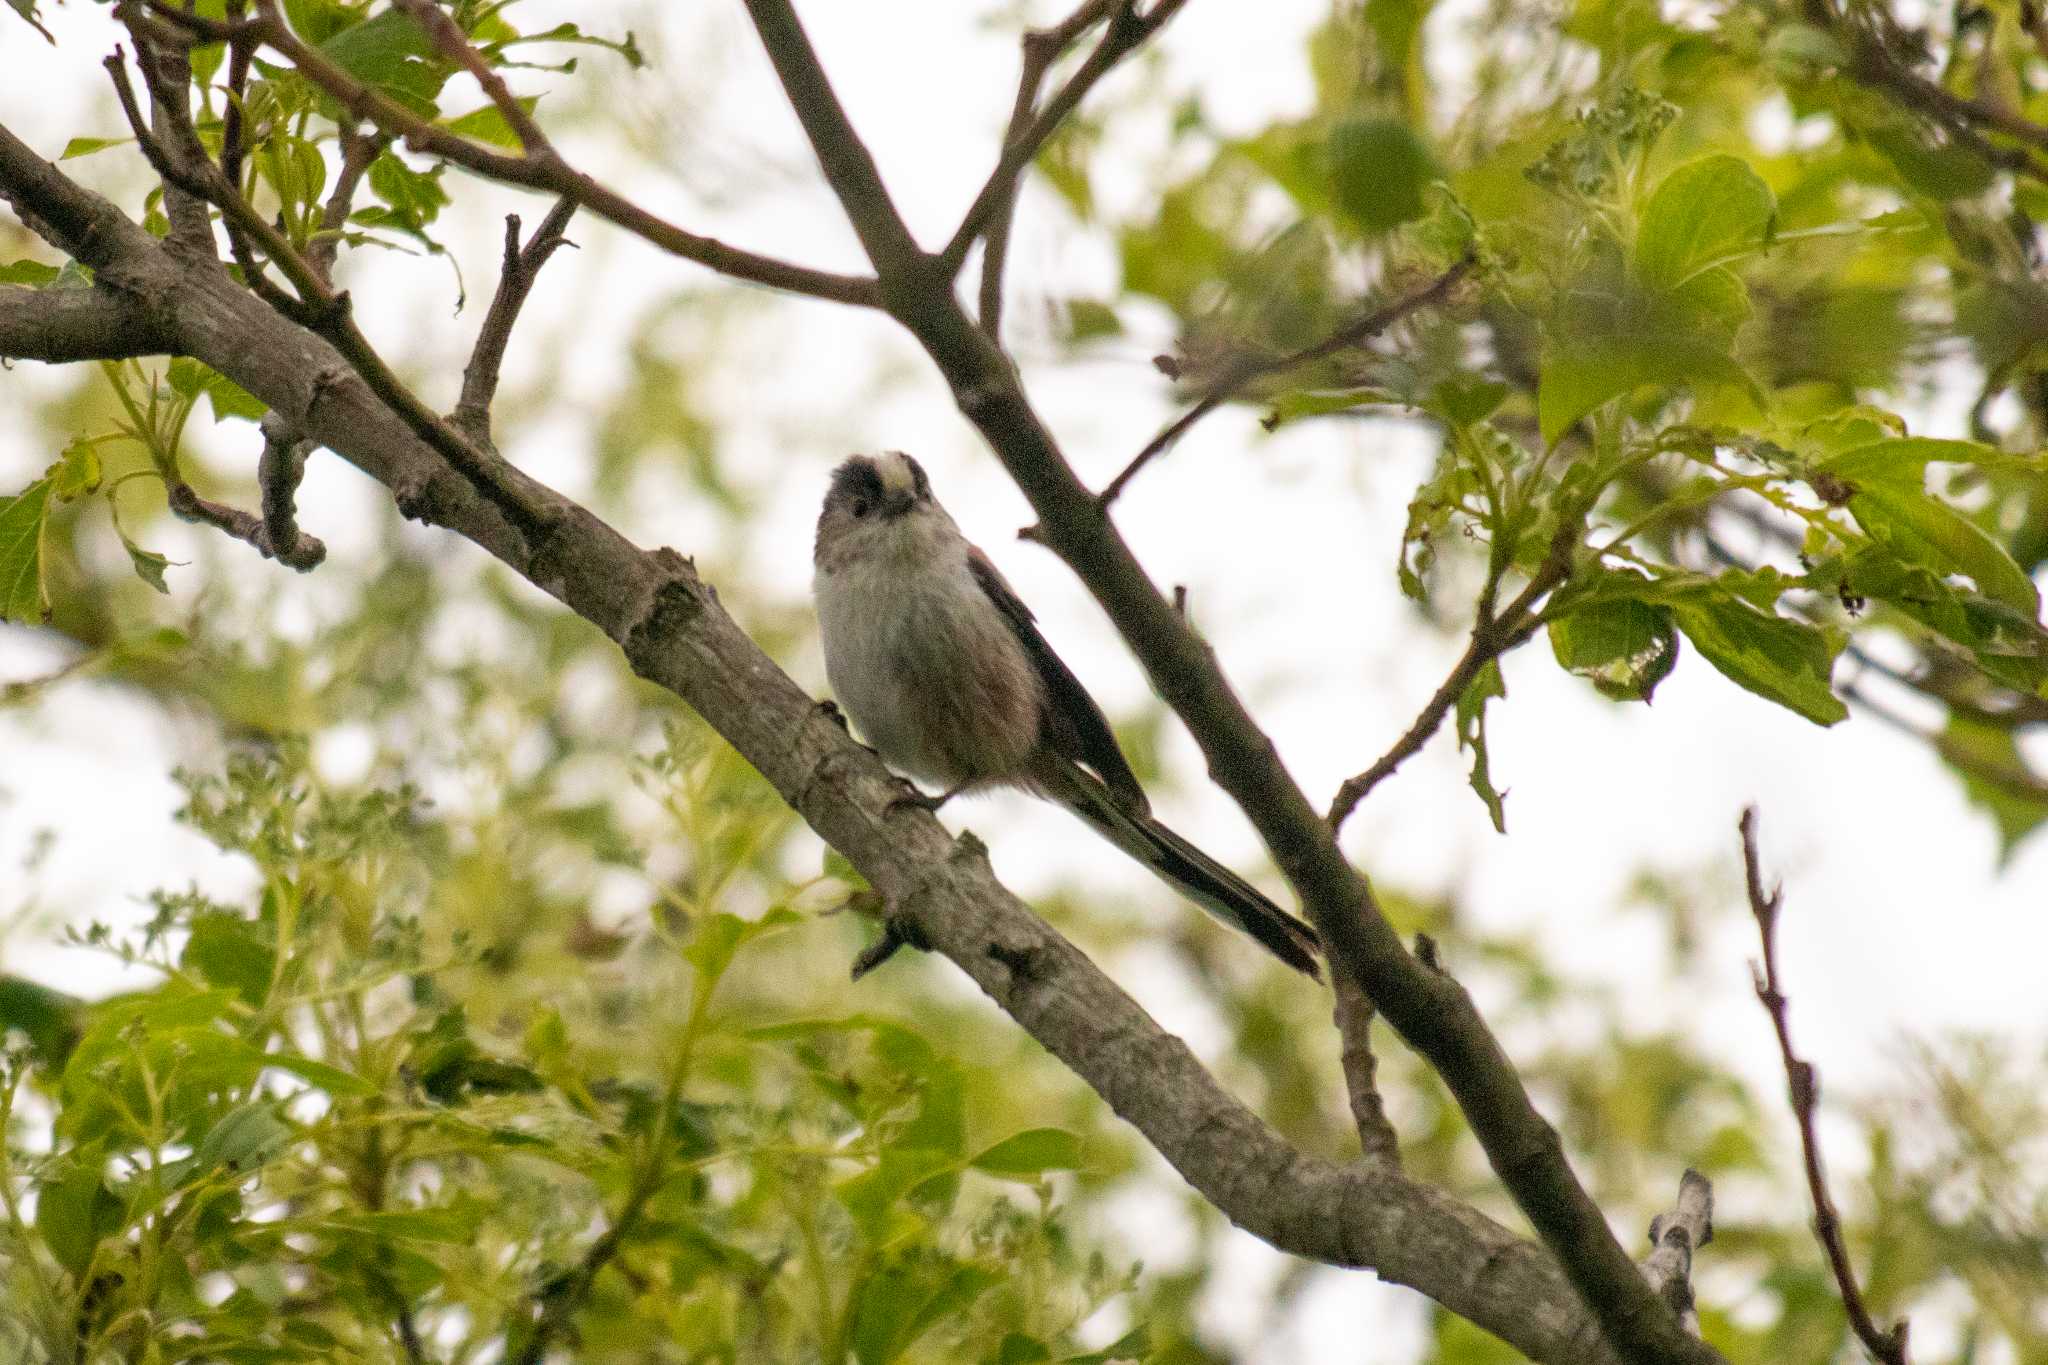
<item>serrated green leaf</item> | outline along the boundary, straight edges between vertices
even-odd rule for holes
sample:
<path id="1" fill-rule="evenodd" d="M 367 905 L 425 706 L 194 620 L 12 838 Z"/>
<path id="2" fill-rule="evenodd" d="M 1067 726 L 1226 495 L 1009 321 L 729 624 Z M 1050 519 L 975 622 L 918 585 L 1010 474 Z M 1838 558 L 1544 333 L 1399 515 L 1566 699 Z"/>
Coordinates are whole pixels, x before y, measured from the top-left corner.
<path id="1" fill-rule="evenodd" d="M 1078 1168 L 1082 1162 L 1081 1139 L 1074 1134 L 1062 1129 L 1048 1127 L 1025 1130 L 1000 1141 L 969 1160 L 969 1165 L 986 1173 L 999 1176 L 1034 1177 L 1048 1170 L 1069 1170 Z"/>
<path id="2" fill-rule="evenodd" d="M 1714 155 L 1683 164 L 1664 178 L 1645 205 L 1636 241 L 1636 267 L 1643 280 L 1654 288 L 1673 289 L 1720 263 L 1755 248 L 1767 238 L 1777 209 L 1769 188 L 1744 161 L 1731 155 Z"/>
<path id="3" fill-rule="evenodd" d="M 1890 484 L 1869 484 L 1848 501 L 1849 510 L 1863 528 L 1902 560 L 1926 565 L 1941 573 L 1968 576 L 1980 592 L 2035 620 L 2039 616 L 2040 592 L 2003 546 L 1960 512 L 1928 494 Z"/>
<path id="4" fill-rule="evenodd" d="M 1460 750 L 1471 749 L 1473 756 L 1469 779 L 1472 788 L 1485 804 L 1492 822 L 1498 833 L 1505 833 L 1503 794 L 1496 791 L 1491 781 L 1485 731 L 1485 708 L 1491 699 L 1506 697 L 1504 680 L 1496 661 L 1490 660 L 1473 676 L 1456 703 L 1456 723 Z"/>
<path id="5" fill-rule="evenodd" d="M 47 618 L 50 610 L 43 553 L 43 535 L 52 488 L 52 478 L 45 476 L 11 498 L 0 500 L 0 619 L 24 623 L 39 623 Z"/>
<path id="6" fill-rule="evenodd" d="M 50 472 L 52 496 L 59 501 L 68 502 L 97 490 L 102 480 L 102 467 L 96 444 L 81 438 L 76 438 L 67 444 Z"/>
<path id="7" fill-rule="evenodd" d="M 1557 662 L 1569 672 L 1584 679 L 1610 699 L 1650 701 L 1655 688 L 1674 668 L 1679 652 L 1678 637 L 1669 609 L 1633 600 L 1590 601 L 1549 622 L 1548 634 Z"/>

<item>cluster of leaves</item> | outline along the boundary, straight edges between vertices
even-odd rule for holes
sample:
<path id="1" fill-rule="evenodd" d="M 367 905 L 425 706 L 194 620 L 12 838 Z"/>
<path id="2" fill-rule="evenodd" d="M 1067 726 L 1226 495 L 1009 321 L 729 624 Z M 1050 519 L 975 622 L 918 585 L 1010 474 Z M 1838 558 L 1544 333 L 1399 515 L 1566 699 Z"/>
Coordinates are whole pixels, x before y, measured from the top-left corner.
<path id="1" fill-rule="evenodd" d="M 1266 425 L 1397 408 L 1429 418 L 1443 433 L 1438 468 L 1415 494 L 1398 566 L 1403 589 L 1424 602 L 1466 579 L 1437 574 L 1439 549 L 1473 543 L 1487 556 L 1478 614 L 1493 654 L 1545 629 L 1558 663 L 1614 699 L 1647 701 L 1678 660 L 1681 640 L 1736 684 L 1823 725 L 1849 714 L 1834 677 L 1842 651 L 1912 660 L 1897 671 L 1950 710 L 1948 730 L 1928 737 L 2013 842 L 2048 819 L 2048 781 L 2030 769 L 2015 736 L 2048 720 L 2048 642 L 2032 577 L 2048 553 L 2048 409 L 2036 402 L 2048 346 L 2033 209 L 2048 206 L 2039 180 L 2005 174 L 1926 117 L 1856 82 L 1843 42 L 1771 8 L 1724 7 L 1710 30 L 1677 25 L 1644 0 L 1584 0 L 1553 30 L 1504 8 L 1456 38 L 1478 50 L 1468 89 L 1434 106 L 1422 81 L 1429 7 L 1397 0 L 1339 6 L 1310 48 L 1318 99 L 1312 113 L 1246 136 L 1218 137 L 1195 109 L 1175 125 L 1188 173 L 1117 233 L 1127 291 L 1171 306 L 1181 319 L 1184 372 L 1198 388 L 1236 355 L 1277 355 L 1316 340 L 1362 306 L 1344 282 L 1377 271 L 1389 299 L 1474 251 L 1482 271 L 1457 304 L 1408 318 L 1378 350 L 1306 366 L 1250 395 L 1269 409 Z M 1966 382 L 1971 365 L 1983 387 L 1968 440 L 1910 436 L 1905 418 L 1932 384 Z M 2004 11 L 1953 40 L 2009 66 L 2018 98 L 2047 104 L 2024 27 Z M 1457 710 L 1460 739 L 1475 749 L 1473 784 L 1501 823 L 1484 749 L 1484 707 L 1503 687 L 1491 664 L 1475 672 Z M 1508 68 L 1510 46 L 1528 70 L 1577 70 L 1575 94 L 1541 99 Z M 1540 580 L 1526 617 L 1493 620 L 1514 586 Z M 1757 133 L 1776 105 L 1792 109 L 1797 138 Z M 1114 312 L 1092 318 L 1089 337 L 1116 330 Z M 1914 66 L 1912 44 L 1893 32 L 1902 69 Z M 1086 216 L 1085 180 L 1066 197 Z"/>
<path id="2" fill-rule="evenodd" d="M 1130 1273 L 1075 1244 L 1050 1177 L 1092 1165 L 1096 1140 L 1059 1127 L 994 1133 L 969 1100 L 999 1087 L 900 1022 L 875 1012 L 774 1022 L 760 982 L 720 984 L 783 937 L 841 940 L 828 923 L 804 929 L 836 884 L 764 884 L 755 854 L 782 827 L 737 765 L 679 731 L 642 777 L 694 865 L 661 891 L 636 942 L 577 920 L 563 944 L 586 980 L 546 968 L 546 944 L 503 934 L 519 882 L 564 857 L 561 831 L 603 824 L 568 812 L 531 847 L 471 848 L 494 824 L 437 812 L 406 787 L 334 791 L 318 783 L 297 743 L 234 757 L 222 773 L 185 777 L 184 821 L 250 867 L 257 887 L 245 904 L 167 892 L 132 936 L 97 925 L 80 938 L 158 974 L 163 984 L 90 1005 L 18 984 L 2 1021 L 33 1044 L 10 1057 L 0 1091 L 7 1141 L 0 1265 L 19 1358 L 50 1361 L 121 1356 L 244 1361 L 387 1358 L 408 1338 L 460 1359 L 493 1342 L 516 1359 L 540 1330 L 594 1353 L 695 1359 L 702 1350 L 762 1358 L 1133 1360 L 1150 1352 L 1142 1329 L 1094 1353 L 1070 1345 L 1074 1326 L 1131 1287 Z M 765 890 L 776 903 L 744 917 L 733 912 Z M 587 980 L 624 954 L 631 969 Z"/>

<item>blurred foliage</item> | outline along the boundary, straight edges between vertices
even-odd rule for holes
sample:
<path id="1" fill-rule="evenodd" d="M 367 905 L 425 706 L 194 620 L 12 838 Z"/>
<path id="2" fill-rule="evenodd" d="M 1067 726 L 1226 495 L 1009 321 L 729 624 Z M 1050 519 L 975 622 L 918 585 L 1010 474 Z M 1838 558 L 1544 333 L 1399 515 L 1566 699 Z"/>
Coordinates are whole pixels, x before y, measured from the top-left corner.
<path id="1" fill-rule="evenodd" d="M 738 760 L 576 618 L 377 511 L 368 546 L 322 568 L 312 624 L 283 621 L 245 547 L 203 541 L 189 566 L 163 555 L 161 484 L 249 501 L 252 400 L 222 376 L 187 360 L 82 368 L 34 411 L 50 451 L 0 503 L 0 614 L 59 643 L 63 662 L 0 693 L 23 710 L 91 678 L 197 725 L 181 816 L 242 878 L 237 896 L 164 887 L 140 923 L 81 923 L 72 935 L 149 984 L 90 1003 L 42 982 L 0 977 L 6 1169 L 0 1172 L 0 1357 L 32 1361 L 516 1359 L 539 1342 L 575 1360 L 1225 1361 L 1258 1356 L 1207 1311 L 1247 1293 L 1220 1265 L 1221 1217 L 1143 1155 L 1094 1098 L 939 966 L 902 963 L 851 989 L 861 890 Z M 2040 262 L 2048 186 L 1988 161 L 1952 128 L 1855 80 L 1842 33 L 1787 5 L 1340 0 L 1306 43 L 1307 108 L 1252 132 L 1214 127 L 1197 92 L 1174 92 L 1147 193 L 1099 193 L 1106 127 L 1161 113 L 1157 82 L 1097 102 L 1048 144 L 1037 167 L 1073 230 L 1107 245 L 1121 273 L 1108 297 L 1061 299 L 1060 345 L 1080 357 L 1167 311 L 1184 387 L 1303 346 L 1472 254 L 1480 268 L 1447 306 L 1249 392 L 1270 425 L 1419 414 L 1442 438 L 1389 567 L 1419 604 L 1452 615 L 1481 557 L 1484 605 L 1564 556 L 1533 621 L 1559 664 L 1617 702 L 1646 701 L 1688 644 L 1737 685 L 1825 725 L 1877 688 L 1911 688 L 1947 711 L 1928 739 L 2013 846 L 2048 819 L 2035 738 L 2048 718 L 2048 642 L 2032 577 L 2048 555 L 2048 292 Z M 1706 1333 L 1736 1359 L 1821 1361 L 1853 1352 L 1805 1220 L 1782 1101 L 1720 1070 L 1687 1035 L 1556 969 L 1534 943 L 1470 933 L 1453 906 L 1386 897 L 1393 916 L 1461 960 L 1604 1208 L 1640 1228 L 1689 1164 L 1713 1173 L 1727 1213 L 1701 1269 Z M 1987 1038 L 1922 1045 L 1859 1116 L 1869 1175 L 1841 1191 L 1879 1317 L 1915 1313 L 1923 1358 L 2048 1360 L 2048 1228 L 2037 1057 Z M 720 528 L 748 526 L 772 480 L 732 456 L 719 418 L 720 367 L 756 320 L 757 295 L 695 287 L 615 321 L 623 379 L 596 398 L 549 372 L 500 415 L 571 410 L 587 433 L 591 503 L 619 516 L 666 475 Z M 1216 1070 L 1307 1151 L 1355 1153 L 1323 998 L 1199 918 L 1056 894 L 1047 915 L 1111 963 L 1165 957 L 1213 1003 Z M 218 47 L 194 51 L 202 141 L 218 152 L 231 100 L 244 120 L 243 188 L 297 245 L 441 255 L 468 181 L 396 144 L 379 144 L 338 227 L 321 212 L 343 163 L 339 110 L 289 69 L 260 63 L 235 94 Z M 2048 120 L 2038 7 L 1996 0 L 1877 25 L 1903 66 L 1957 95 Z M 382 0 L 287 0 L 293 26 L 356 76 L 473 138 L 513 141 L 414 27 Z M 592 21 L 521 31 L 517 4 L 452 7 L 494 63 L 537 73 L 544 117 L 606 118 L 611 80 L 654 50 Z M 1517 1225 L 1442 1085 L 1392 1047 L 1380 1072 L 1411 1169 Z M 1694 884 L 1647 876 L 1620 913 L 1666 929 L 1659 991 L 1705 990 L 1698 945 L 1715 913 Z M 808 617 L 725 574 L 720 589 L 779 658 L 801 649 Z M 75 289 L 87 279 L 0 223 L 0 287 Z M 1503 823 L 1483 727 L 1501 677 L 1486 669 L 1456 707 L 1479 793 Z M 1478 1328 L 1432 1311 L 1430 1360 L 1508 1359 Z M 1272 1286 L 1259 1336 L 1338 1272 L 1295 1266 Z M 1162 1199 L 1185 1244 L 1139 1245 L 1128 1208 Z M 1932 440 L 1918 415 L 1968 385 L 1968 427 Z M 1120 729 L 1149 780 L 1162 718 L 1155 708 Z M 121 140 L 77 137 L 65 156 L 137 159 Z M 132 207 L 163 232 L 160 198 L 137 183 Z"/>

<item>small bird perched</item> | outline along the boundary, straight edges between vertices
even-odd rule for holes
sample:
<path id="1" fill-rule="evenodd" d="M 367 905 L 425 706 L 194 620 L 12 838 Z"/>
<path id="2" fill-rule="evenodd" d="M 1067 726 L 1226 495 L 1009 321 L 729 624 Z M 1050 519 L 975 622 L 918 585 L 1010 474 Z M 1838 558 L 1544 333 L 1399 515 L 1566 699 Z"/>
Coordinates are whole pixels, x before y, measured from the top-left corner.
<path id="1" fill-rule="evenodd" d="M 940 796 L 910 799 L 933 809 L 956 794 L 1009 785 L 1062 804 L 1205 909 L 1251 935 L 1288 965 L 1314 976 L 1320 943 L 1313 929 L 1273 904 L 1248 883 L 1158 822 L 1098 706 L 1042 637 L 1033 615 L 981 550 L 969 543 L 932 495 L 926 472 L 900 451 L 849 457 L 834 472 L 816 530 L 814 591 L 828 675 L 839 704 L 886 763 L 942 787 Z"/>

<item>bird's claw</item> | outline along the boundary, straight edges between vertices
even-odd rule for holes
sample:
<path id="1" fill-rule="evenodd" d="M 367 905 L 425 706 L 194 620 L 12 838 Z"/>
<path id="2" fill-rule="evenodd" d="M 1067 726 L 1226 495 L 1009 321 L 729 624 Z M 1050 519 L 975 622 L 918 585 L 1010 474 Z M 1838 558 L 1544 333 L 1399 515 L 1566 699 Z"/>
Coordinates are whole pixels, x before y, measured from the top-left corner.
<path id="1" fill-rule="evenodd" d="M 897 809 L 917 809 L 934 814 L 957 793 L 958 788 L 934 795 L 925 793 L 906 781 L 905 792 L 892 799 L 885 809 L 885 815 L 894 813 Z"/>

